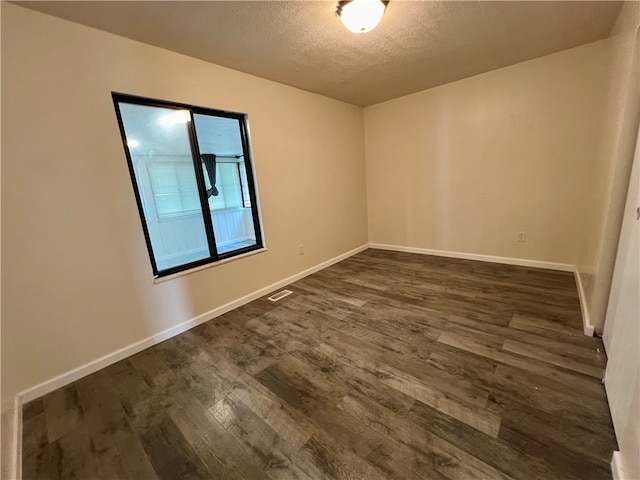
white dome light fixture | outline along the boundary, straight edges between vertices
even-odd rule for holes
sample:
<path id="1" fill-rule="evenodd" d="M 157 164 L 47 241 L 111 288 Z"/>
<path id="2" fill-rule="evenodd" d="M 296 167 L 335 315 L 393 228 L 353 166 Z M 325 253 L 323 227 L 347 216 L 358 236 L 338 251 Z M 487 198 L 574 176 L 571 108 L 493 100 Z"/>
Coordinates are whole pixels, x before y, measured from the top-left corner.
<path id="1" fill-rule="evenodd" d="M 389 0 L 342 0 L 338 2 L 336 13 L 340 18 L 345 27 L 353 33 L 365 33 L 374 29 L 380 21 L 383 15 Z"/>

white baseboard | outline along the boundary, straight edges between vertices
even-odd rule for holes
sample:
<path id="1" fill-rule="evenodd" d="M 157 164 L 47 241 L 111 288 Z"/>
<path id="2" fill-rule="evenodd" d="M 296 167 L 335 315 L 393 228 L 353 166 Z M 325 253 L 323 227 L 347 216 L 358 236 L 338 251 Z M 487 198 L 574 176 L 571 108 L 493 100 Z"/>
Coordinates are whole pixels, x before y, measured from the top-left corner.
<path id="1" fill-rule="evenodd" d="M 621 451 L 614 451 L 611 462 L 611 468 L 613 480 L 631 480 L 625 475 L 624 470 L 622 466 Z"/>
<path id="2" fill-rule="evenodd" d="M 108 354 L 95 360 L 43 382 L 20 393 L 17 397 L 20 405 L 33 400 L 119 361 L 137 353 L 156 344 L 175 336 L 198 325 L 230 311 L 276 290 L 363 251 L 367 249 L 369 245 L 363 245 L 357 248 L 328 260 L 308 269 L 272 284 L 200 315 L 189 320 Z"/>
<path id="3" fill-rule="evenodd" d="M 22 403 L 18 397 L 16 396 L 13 403 L 13 415 L 12 422 L 13 434 L 12 443 L 13 455 L 10 475 L 15 475 L 9 478 L 22 479 L 22 430 Z"/>
<path id="4" fill-rule="evenodd" d="M 2 449 L 1 453 L 0 478 L 10 480 L 16 480 L 22 478 L 21 470 L 22 464 L 21 460 L 22 456 L 22 404 L 17 396 L 2 402 L 1 408 L 1 437 Z"/>
<path id="5" fill-rule="evenodd" d="M 585 291 L 576 265 L 515 258 L 485 255 L 456 252 L 390 245 L 383 244 L 369 243 L 370 248 L 403 252 L 438 256 L 452 258 L 465 259 L 520 266 L 547 269 L 569 272 L 573 272 L 576 280 L 583 321 L 583 331 L 586 336 L 593 336 L 595 330 L 590 320 L 589 312 L 586 303 Z"/>
<path id="6" fill-rule="evenodd" d="M 153 337 L 150 337 L 134 343 L 101 357 L 86 364 L 73 369 L 21 392 L 17 396 L 22 404 L 27 403 L 55 390 L 119 361 L 124 359 L 149 347 L 154 345 Z"/>
<path id="7" fill-rule="evenodd" d="M 520 266 L 555 270 L 560 271 L 573 272 L 575 267 L 570 264 L 547 262 L 534 260 L 476 254 L 438 250 L 382 244 L 370 243 L 368 247 L 376 249 L 389 250 L 402 252 L 422 254 L 451 258 L 463 259 Z"/>
<path id="8" fill-rule="evenodd" d="M 152 337 L 154 344 L 159 343 L 216 317 L 224 314 L 230 311 L 265 295 L 330 266 L 367 249 L 369 245 L 364 245 L 326 261 L 312 267 L 261 289 L 203 314 L 157 334 Z"/>
<path id="9" fill-rule="evenodd" d="M 594 326 L 591 321 L 588 307 L 586 301 L 586 294 L 577 265 L 574 269 L 574 274 L 577 286 L 583 322 L 583 331 L 586 336 L 593 337 L 595 330 Z"/>

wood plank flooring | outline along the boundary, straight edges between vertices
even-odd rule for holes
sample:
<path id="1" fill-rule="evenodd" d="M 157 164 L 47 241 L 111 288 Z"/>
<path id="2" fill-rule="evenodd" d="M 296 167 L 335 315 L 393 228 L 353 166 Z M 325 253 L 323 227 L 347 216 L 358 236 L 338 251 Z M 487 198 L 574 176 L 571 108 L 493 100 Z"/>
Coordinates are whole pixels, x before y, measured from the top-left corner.
<path id="1" fill-rule="evenodd" d="M 295 293 L 276 303 L 260 299 L 24 405 L 23 474 L 24 479 L 375 479 L 611 479 L 609 461 L 616 444 L 601 378 L 606 361 L 601 339 L 584 337 L 573 274 L 370 249 L 287 287 Z"/>

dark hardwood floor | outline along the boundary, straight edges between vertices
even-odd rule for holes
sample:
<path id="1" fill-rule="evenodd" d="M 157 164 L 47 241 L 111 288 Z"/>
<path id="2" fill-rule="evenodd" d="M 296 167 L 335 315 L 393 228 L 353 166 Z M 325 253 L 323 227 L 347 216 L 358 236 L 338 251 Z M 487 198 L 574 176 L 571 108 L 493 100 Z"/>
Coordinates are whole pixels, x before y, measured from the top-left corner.
<path id="1" fill-rule="evenodd" d="M 583 336 L 579 304 L 573 274 L 377 250 L 368 250 L 287 287 L 295 293 L 275 304 L 262 298 L 32 402 L 24 406 L 23 469 L 24 479 L 294 479 L 610 479 L 609 461 L 616 444 L 601 378 L 606 360 L 601 340 Z"/>

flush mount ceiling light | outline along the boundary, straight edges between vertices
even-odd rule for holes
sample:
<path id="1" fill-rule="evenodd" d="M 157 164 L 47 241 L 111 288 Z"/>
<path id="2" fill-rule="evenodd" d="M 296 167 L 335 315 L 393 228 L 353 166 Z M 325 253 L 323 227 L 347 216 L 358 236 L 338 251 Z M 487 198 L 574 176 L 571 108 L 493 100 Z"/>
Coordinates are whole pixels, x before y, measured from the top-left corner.
<path id="1" fill-rule="evenodd" d="M 380 21 L 383 15 L 389 0 L 342 0 L 338 2 L 336 13 L 340 18 L 345 27 L 353 33 L 365 33 L 374 29 Z"/>

